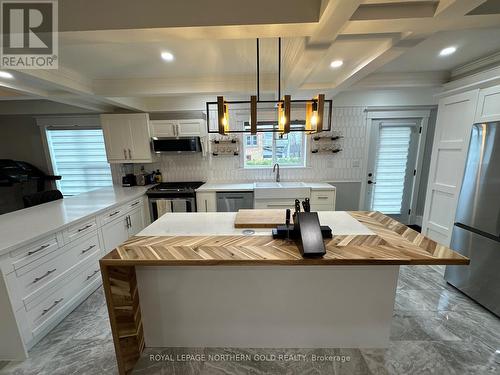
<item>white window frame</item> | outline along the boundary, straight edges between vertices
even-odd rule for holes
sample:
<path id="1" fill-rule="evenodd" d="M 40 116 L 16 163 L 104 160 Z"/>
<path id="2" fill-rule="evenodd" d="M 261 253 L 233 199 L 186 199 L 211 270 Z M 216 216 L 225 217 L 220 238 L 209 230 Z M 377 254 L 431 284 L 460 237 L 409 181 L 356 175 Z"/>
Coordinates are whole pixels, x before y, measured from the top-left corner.
<path id="1" fill-rule="evenodd" d="M 411 110 L 402 110 L 398 108 L 393 109 L 386 107 L 382 108 L 372 107 L 367 108 L 366 125 L 365 151 L 363 167 L 361 190 L 359 204 L 360 211 L 364 209 L 368 177 L 367 178 L 368 168 L 369 148 L 371 140 L 371 133 L 374 120 L 412 118 L 416 118 L 421 119 L 420 125 L 422 129 L 420 134 L 415 166 L 416 174 L 413 184 L 411 198 L 409 221 L 410 224 L 416 223 L 416 208 L 418 200 L 418 195 L 421 176 L 424 152 L 427 135 L 428 123 L 431 110 L 437 106 L 432 106 L 427 109 Z"/>
<path id="2" fill-rule="evenodd" d="M 39 128 L 47 167 L 49 174 L 54 175 L 55 171 L 54 170 L 51 154 L 47 137 L 47 130 L 54 129 L 56 128 L 61 130 L 82 129 L 102 129 L 99 116 L 97 115 L 89 115 L 85 116 L 41 116 L 35 118 L 36 123 Z M 56 181 L 51 181 L 52 189 L 57 189 Z M 114 184 L 113 168 L 110 165 L 112 179 Z"/>
<path id="3" fill-rule="evenodd" d="M 272 149 L 272 161 L 271 166 L 246 166 L 246 147 L 257 147 L 253 145 L 249 146 L 246 145 L 246 137 L 252 134 L 244 134 L 243 137 L 244 137 L 242 157 L 242 168 L 246 170 L 253 170 L 272 169 L 277 162 L 276 153 L 276 144 L 278 133 L 270 133 L 273 134 Z M 300 132 L 302 136 L 303 163 L 304 164 L 298 165 L 292 165 L 280 164 L 280 168 L 293 169 L 308 168 L 308 159 L 307 155 L 309 151 L 308 147 L 310 143 L 307 141 L 308 135 L 306 132 Z"/>

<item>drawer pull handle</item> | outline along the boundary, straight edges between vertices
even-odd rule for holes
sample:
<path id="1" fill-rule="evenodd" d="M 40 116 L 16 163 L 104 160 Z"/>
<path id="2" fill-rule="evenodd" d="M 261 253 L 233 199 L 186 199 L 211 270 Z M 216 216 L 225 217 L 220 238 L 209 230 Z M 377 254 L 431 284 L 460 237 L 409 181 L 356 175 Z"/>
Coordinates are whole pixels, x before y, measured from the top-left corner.
<path id="1" fill-rule="evenodd" d="M 92 249 L 96 247 L 96 245 L 92 245 L 87 248 L 88 249 L 82 250 L 81 254 L 84 254 Z"/>
<path id="2" fill-rule="evenodd" d="M 46 314 L 55 307 L 61 302 L 62 302 L 64 298 L 60 298 L 59 300 L 54 301 L 54 303 L 48 308 L 43 310 L 42 314 L 40 315 L 43 316 Z"/>
<path id="3" fill-rule="evenodd" d="M 109 217 L 111 217 L 116 215 L 121 211 L 116 211 L 110 214 L 109 213 Z"/>
<path id="4" fill-rule="evenodd" d="M 131 207 L 135 206 L 141 202 L 138 201 L 130 205 Z"/>
<path id="5" fill-rule="evenodd" d="M 33 283 L 36 283 L 45 278 L 57 270 L 55 269 L 57 268 L 50 270 L 46 272 L 43 276 L 38 277 L 34 279 Z"/>
<path id="6" fill-rule="evenodd" d="M 77 232 L 81 232 L 93 226 L 92 224 L 89 224 L 84 227 L 77 230 L 79 231 Z"/>
<path id="7" fill-rule="evenodd" d="M 322 200 L 330 198 L 327 196 L 318 196 L 317 199 L 322 199 Z"/>
<path id="8" fill-rule="evenodd" d="M 100 270 L 96 270 L 90 275 L 88 275 L 86 281 L 87 279 L 87 281 L 95 276 L 99 271 Z"/>
<path id="9" fill-rule="evenodd" d="M 50 246 L 50 244 L 46 244 L 41 246 L 36 250 L 30 251 L 26 254 L 29 255 L 27 256 L 32 255 Z"/>

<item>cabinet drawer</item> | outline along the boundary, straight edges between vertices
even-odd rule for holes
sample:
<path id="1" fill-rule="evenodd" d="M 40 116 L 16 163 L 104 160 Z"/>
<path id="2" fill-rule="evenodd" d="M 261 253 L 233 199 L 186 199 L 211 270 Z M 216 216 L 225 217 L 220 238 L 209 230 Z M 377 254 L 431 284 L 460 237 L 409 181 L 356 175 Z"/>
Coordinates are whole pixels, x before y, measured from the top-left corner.
<path id="1" fill-rule="evenodd" d="M 59 312 L 65 307 L 74 302 L 75 298 L 80 298 L 81 292 L 100 280 L 99 263 L 98 265 L 99 254 L 97 254 L 89 260 L 81 263 L 79 267 L 72 273 L 71 277 L 66 277 L 59 282 L 55 287 L 42 294 L 31 302 L 27 307 L 27 312 L 28 318 L 32 332 L 35 337 L 50 323 L 51 319 L 56 319 Z"/>
<path id="2" fill-rule="evenodd" d="M 328 205 L 331 207 L 333 207 L 335 199 L 335 191 L 331 190 L 333 191 L 312 191 L 311 194 L 311 204 L 314 205 Z"/>
<path id="3" fill-rule="evenodd" d="M 127 204 L 128 211 L 129 211 L 138 207 L 141 206 L 142 200 L 143 202 L 142 198 L 138 198 L 138 199 L 132 201 Z"/>
<path id="4" fill-rule="evenodd" d="M 97 228 L 97 222 L 95 216 L 93 218 L 81 223 L 74 225 L 64 231 L 64 237 L 65 241 L 70 242 L 76 239 L 81 237 Z"/>
<path id="5" fill-rule="evenodd" d="M 121 206 L 116 208 L 115 208 L 108 211 L 101 215 L 100 216 L 100 222 L 104 225 L 116 219 L 125 214 L 127 210 L 127 206 Z"/>
<path id="6" fill-rule="evenodd" d="M 16 272 L 17 279 L 13 280 L 17 286 L 16 290 L 25 304 L 34 299 L 46 289 L 51 287 L 58 282 L 63 275 L 76 264 L 90 256 L 101 253 L 97 233 L 95 232 L 75 245 L 63 247 L 59 256 L 39 265 L 27 272 L 23 272 L 24 268 Z"/>
<path id="7" fill-rule="evenodd" d="M 13 260 L 12 264 L 14 269 L 17 270 L 40 258 L 44 257 L 53 252 L 59 248 L 59 243 L 55 234 L 35 242 L 34 243 L 13 251 L 8 254 Z"/>

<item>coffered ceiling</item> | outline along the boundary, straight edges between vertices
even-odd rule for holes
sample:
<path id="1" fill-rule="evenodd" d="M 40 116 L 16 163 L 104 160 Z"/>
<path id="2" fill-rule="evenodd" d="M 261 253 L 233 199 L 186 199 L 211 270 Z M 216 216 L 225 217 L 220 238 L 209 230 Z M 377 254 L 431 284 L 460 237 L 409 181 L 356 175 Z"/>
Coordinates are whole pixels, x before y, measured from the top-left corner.
<path id="1" fill-rule="evenodd" d="M 223 93 L 228 99 L 244 97 L 256 90 L 256 37 L 261 39 L 261 91 L 263 96 L 274 97 L 277 84 L 277 37 L 282 37 L 282 88 L 296 97 L 309 97 L 312 93 L 323 92 L 330 98 L 345 90 L 367 87 L 376 88 L 439 86 L 447 80 L 453 70 L 468 62 L 500 51 L 500 12 L 491 0 L 443 0 L 439 1 L 393 0 L 210 0 L 163 1 L 159 0 L 59 0 L 60 46 L 59 70 L 13 71 L 14 79 L 0 79 L 1 92 L 0 100 L 15 99 L 48 99 L 97 111 L 110 111 L 116 109 L 143 110 L 161 109 L 162 103 L 176 103 L 187 98 L 199 98 L 199 103 Z M 454 46 L 457 52 L 449 56 L 438 56 L 441 49 Z M 161 59 L 161 52 L 170 52 L 174 58 L 168 62 Z M 335 59 L 344 63 L 335 69 L 329 65 Z"/>

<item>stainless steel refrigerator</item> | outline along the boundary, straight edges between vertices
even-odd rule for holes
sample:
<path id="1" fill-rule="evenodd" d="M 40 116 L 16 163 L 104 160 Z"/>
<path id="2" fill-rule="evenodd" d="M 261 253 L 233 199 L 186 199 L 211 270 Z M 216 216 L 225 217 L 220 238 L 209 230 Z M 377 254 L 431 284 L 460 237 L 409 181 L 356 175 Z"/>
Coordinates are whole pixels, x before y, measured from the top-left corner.
<path id="1" fill-rule="evenodd" d="M 492 122 L 473 125 L 465 173 L 460 193 L 451 243 L 451 248 L 470 258 L 470 266 L 446 266 L 445 279 L 451 284 L 498 316 L 500 316 L 500 122 Z"/>

